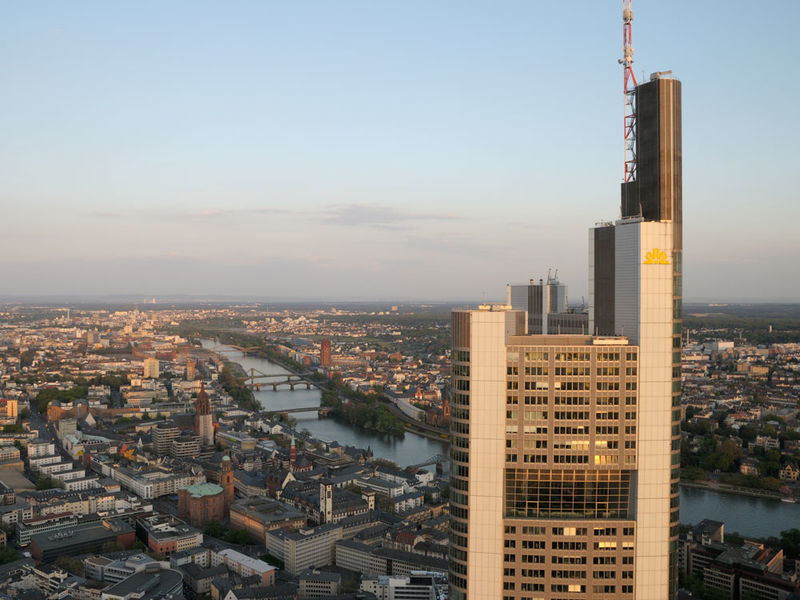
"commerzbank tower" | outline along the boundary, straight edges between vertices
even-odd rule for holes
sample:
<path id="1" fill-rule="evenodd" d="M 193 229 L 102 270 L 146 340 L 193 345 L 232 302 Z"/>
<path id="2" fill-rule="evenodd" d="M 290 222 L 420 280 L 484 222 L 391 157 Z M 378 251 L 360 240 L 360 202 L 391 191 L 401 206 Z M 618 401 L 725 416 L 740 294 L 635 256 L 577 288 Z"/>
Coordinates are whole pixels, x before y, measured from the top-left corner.
<path id="1" fill-rule="evenodd" d="M 632 16 L 629 0 L 624 7 L 625 47 L 625 165 L 619 219 L 594 225 L 589 232 L 589 315 L 582 331 L 530 335 L 527 325 L 540 317 L 508 305 L 488 305 L 452 311 L 453 349 L 451 409 L 450 590 L 452 600 L 557 600 L 612 599 L 666 600 L 677 596 L 677 563 L 679 491 L 682 232 L 681 82 L 662 72 L 652 74 L 647 82 L 637 83 L 633 75 L 630 27 Z"/>

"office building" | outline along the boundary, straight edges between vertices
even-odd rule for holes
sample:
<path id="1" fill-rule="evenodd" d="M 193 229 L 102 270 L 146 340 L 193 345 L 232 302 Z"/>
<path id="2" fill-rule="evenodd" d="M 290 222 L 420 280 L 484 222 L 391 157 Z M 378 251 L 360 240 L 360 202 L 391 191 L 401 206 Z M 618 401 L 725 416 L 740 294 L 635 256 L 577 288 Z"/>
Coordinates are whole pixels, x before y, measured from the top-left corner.
<path id="1" fill-rule="evenodd" d="M 341 587 L 341 577 L 340 573 L 325 572 L 314 569 L 309 569 L 300 574 L 298 580 L 299 584 L 298 591 L 298 599 L 305 600 L 315 598 L 328 598 L 336 596 L 339 592 Z"/>
<path id="2" fill-rule="evenodd" d="M 172 447 L 172 441 L 176 439 L 181 435 L 181 431 L 174 422 L 168 421 L 163 423 L 159 423 L 156 427 L 151 430 L 152 435 L 153 451 L 159 455 L 165 455 L 170 454 Z"/>
<path id="3" fill-rule="evenodd" d="M 266 532 L 266 547 L 269 554 L 283 561 L 285 565 L 285 570 L 294 576 L 307 569 L 325 566 L 333 563 L 335 543 L 342 539 L 343 527 L 339 524 L 329 523 L 315 528 L 302 528 L 297 531 L 290 531 L 283 529 L 275 529 Z"/>
<path id="4" fill-rule="evenodd" d="M 623 185 L 621 220 L 596 226 L 589 235 L 589 335 L 564 334 L 525 335 L 527 316 L 509 305 L 454 311 L 451 413 L 451 522 L 450 581 L 453 600 L 503 598 L 663 600 L 676 597 L 679 494 L 681 294 L 681 173 L 680 82 L 657 73 L 633 92 L 637 115 L 637 169 Z"/>
<path id="5" fill-rule="evenodd" d="M 202 546 L 204 537 L 202 532 L 169 515 L 153 515 L 139 518 L 136 522 L 137 535 L 147 546 L 151 550 L 165 556 L 170 556 L 175 553 L 182 552 Z"/>
<path id="6" fill-rule="evenodd" d="M 185 379 L 188 381 L 193 381 L 196 376 L 196 364 L 194 358 L 190 357 L 186 359 L 185 368 Z"/>
<path id="7" fill-rule="evenodd" d="M 175 458 L 193 458 L 199 456 L 201 449 L 200 436 L 185 433 L 177 437 L 171 441 L 170 455 Z"/>
<path id="8" fill-rule="evenodd" d="M 320 356 L 320 364 L 322 367 L 329 368 L 332 366 L 332 360 L 331 343 L 330 339 L 324 339 L 321 341 Z"/>
<path id="9" fill-rule="evenodd" d="M 257 576 L 260 580 L 260 585 L 265 586 L 269 586 L 275 584 L 275 578 L 276 568 L 261 560 L 253 558 L 231 549 L 224 549 L 212 555 L 213 566 L 224 564 L 229 569 L 241 577 L 246 577 Z"/>
<path id="10" fill-rule="evenodd" d="M 286 529 L 291 530 L 305 527 L 307 521 L 305 514 L 288 504 L 269 498 L 257 497 L 238 500 L 231 506 L 229 515 L 231 527 L 235 529 L 245 529 L 250 533 L 253 539 L 263 541 L 267 532 L 274 529 Z"/>
<path id="11" fill-rule="evenodd" d="M 148 357 L 143 360 L 143 377 L 151 379 L 157 379 L 160 373 L 159 368 L 159 363 L 158 359 L 152 357 Z"/>
<path id="12" fill-rule="evenodd" d="M 549 273 L 546 282 L 542 279 L 536 280 L 532 279 L 526 284 L 507 284 L 507 304 L 516 310 L 521 310 L 527 312 L 527 334 L 586 334 L 591 333 L 588 329 L 588 313 L 582 310 L 573 310 L 568 307 L 567 294 L 567 286 L 558 280 L 556 270 L 556 277 Z"/>
<path id="13" fill-rule="evenodd" d="M 603 224 L 590 230 L 589 243 L 590 328 L 602 334 L 623 335 L 641 347 L 638 388 L 640 400 L 638 454 L 639 475 L 636 480 L 637 531 L 636 568 L 636 599 L 673 598 L 677 591 L 677 554 L 679 511 L 679 479 L 682 301 L 682 194 L 680 81 L 655 73 L 648 82 L 635 87 L 637 114 L 637 170 L 635 179 L 622 184 L 621 218 L 613 224 Z"/>
<path id="14" fill-rule="evenodd" d="M 0 398 L 0 423 L 5 424 L 15 424 L 19 415 L 18 406 L 18 399 L 4 399 Z"/>
<path id="15" fill-rule="evenodd" d="M 155 600 L 178 599 L 183 597 L 183 578 L 179 571 L 169 569 L 158 568 L 150 571 L 136 573 L 103 591 L 102 600 Z"/>
<path id="16" fill-rule="evenodd" d="M 400 577 L 380 576 L 374 579 L 363 579 L 359 589 L 376 595 L 377 600 L 436 600 L 437 596 L 434 579 L 432 575 L 413 574 L 409 576 Z"/>
<path id="17" fill-rule="evenodd" d="M 59 556 L 77 555 L 93 552 L 99 552 L 106 543 L 117 543 L 122 549 L 130 549 L 135 541 L 135 530 L 124 520 L 118 519 L 104 521 L 99 524 L 86 525 L 54 532 L 37 534 L 31 538 L 31 553 L 38 563 L 46 563 L 55 561 Z"/>

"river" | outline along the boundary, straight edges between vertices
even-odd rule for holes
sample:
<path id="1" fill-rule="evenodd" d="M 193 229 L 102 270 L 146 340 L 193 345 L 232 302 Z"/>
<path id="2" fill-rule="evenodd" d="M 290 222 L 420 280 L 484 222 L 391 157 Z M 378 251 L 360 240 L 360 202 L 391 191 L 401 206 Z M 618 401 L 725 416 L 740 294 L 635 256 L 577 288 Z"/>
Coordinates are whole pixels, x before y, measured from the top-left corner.
<path id="1" fill-rule="evenodd" d="M 726 532 L 737 532 L 743 535 L 761 537 L 778 536 L 780 531 L 792 527 L 800 527 L 800 504 L 791 504 L 769 499 L 749 497 L 696 488 L 681 488 L 681 523 L 695 524 L 705 518 L 724 521 Z M 389 459 L 402 466 L 420 463 L 437 454 L 446 454 L 447 444 L 411 433 L 406 433 L 403 439 L 354 428 L 333 418 L 319 418 L 316 412 L 303 413 L 293 413 L 299 430 L 307 429 L 315 438 L 365 448 L 369 446 L 376 457 Z M 298 386 L 294 392 L 288 389 L 254 391 L 255 396 L 266 410 L 275 410 L 297 407 L 319 406 L 321 393 L 317 389 L 307 390 Z M 237 351 L 226 351 L 225 356 L 243 367 L 247 371 L 252 368 L 266 374 L 290 372 L 267 360 L 243 355 Z M 214 342 L 203 339 L 203 347 L 210 350 L 218 345 Z"/>
<path id="2" fill-rule="evenodd" d="M 786 503 L 772 499 L 745 496 L 698 488 L 682 487 L 681 492 L 681 504 L 680 521 L 686 524 L 695 524 L 706 518 L 725 522 L 725 531 L 729 533 L 736 532 L 745 536 L 762 537 L 779 536 L 780 531 L 794 527 L 800 529 L 800 504 Z"/>
<path id="3" fill-rule="evenodd" d="M 326 441 L 336 441 L 343 445 L 350 445 L 362 448 L 370 447 L 375 457 L 385 458 L 403 466 L 425 462 L 429 458 L 438 454 L 447 454 L 447 443 L 408 432 L 403 437 L 391 436 L 355 428 L 334 418 L 320 418 L 316 412 L 303 412 L 290 415 L 297 420 L 297 430 L 308 430 L 314 438 Z M 321 392 L 317 389 L 306 390 L 304 386 L 297 386 L 293 392 L 285 386 L 274 392 L 270 386 L 263 386 L 261 391 L 254 391 L 255 397 L 266 410 L 277 410 L 290 408 L 320 406 Z M 252 368 L 266 374 L 281 373 L 290 373 L 286 369 L 267 360 L 245 355 L 226 346 L 225 357 L 241 366 L 247 373 Z M 210 349 L 217 347 L 216 341 L 202 340 L 203 348 Z"/>

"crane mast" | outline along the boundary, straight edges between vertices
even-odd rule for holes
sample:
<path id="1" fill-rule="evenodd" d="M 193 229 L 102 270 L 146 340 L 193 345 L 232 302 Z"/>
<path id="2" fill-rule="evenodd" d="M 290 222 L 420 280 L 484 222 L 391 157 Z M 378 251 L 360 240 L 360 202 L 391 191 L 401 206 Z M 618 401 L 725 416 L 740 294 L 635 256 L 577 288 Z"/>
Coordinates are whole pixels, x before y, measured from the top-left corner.
<path id="1" fill-rule="evenodd" d="M 633 12 L 631 6 L 631 0 L 623 0 L 623 58 L 618 61 L 623 67 L 624 129 L 624 182 L 636 181 L 637 151 L 636 97 L 635 90 L 637 84 L 633 69 L 633 57 L 634 51 L 631 39 L 631 29 L 633 17 Z"/>

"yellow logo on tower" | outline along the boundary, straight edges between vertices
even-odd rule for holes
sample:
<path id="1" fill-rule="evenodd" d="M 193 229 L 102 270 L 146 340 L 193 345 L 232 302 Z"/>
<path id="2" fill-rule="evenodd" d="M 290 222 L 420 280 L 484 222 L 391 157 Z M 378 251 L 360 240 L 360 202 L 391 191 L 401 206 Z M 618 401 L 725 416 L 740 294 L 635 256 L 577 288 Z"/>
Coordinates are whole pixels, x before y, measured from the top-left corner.
<path id="1" fill-rule="evenodd" d="M 670 264 L 667 252 L 658 248 L 655 248 L 647 253 L 643 264 L 659 264 L 666 265 Z"/>

